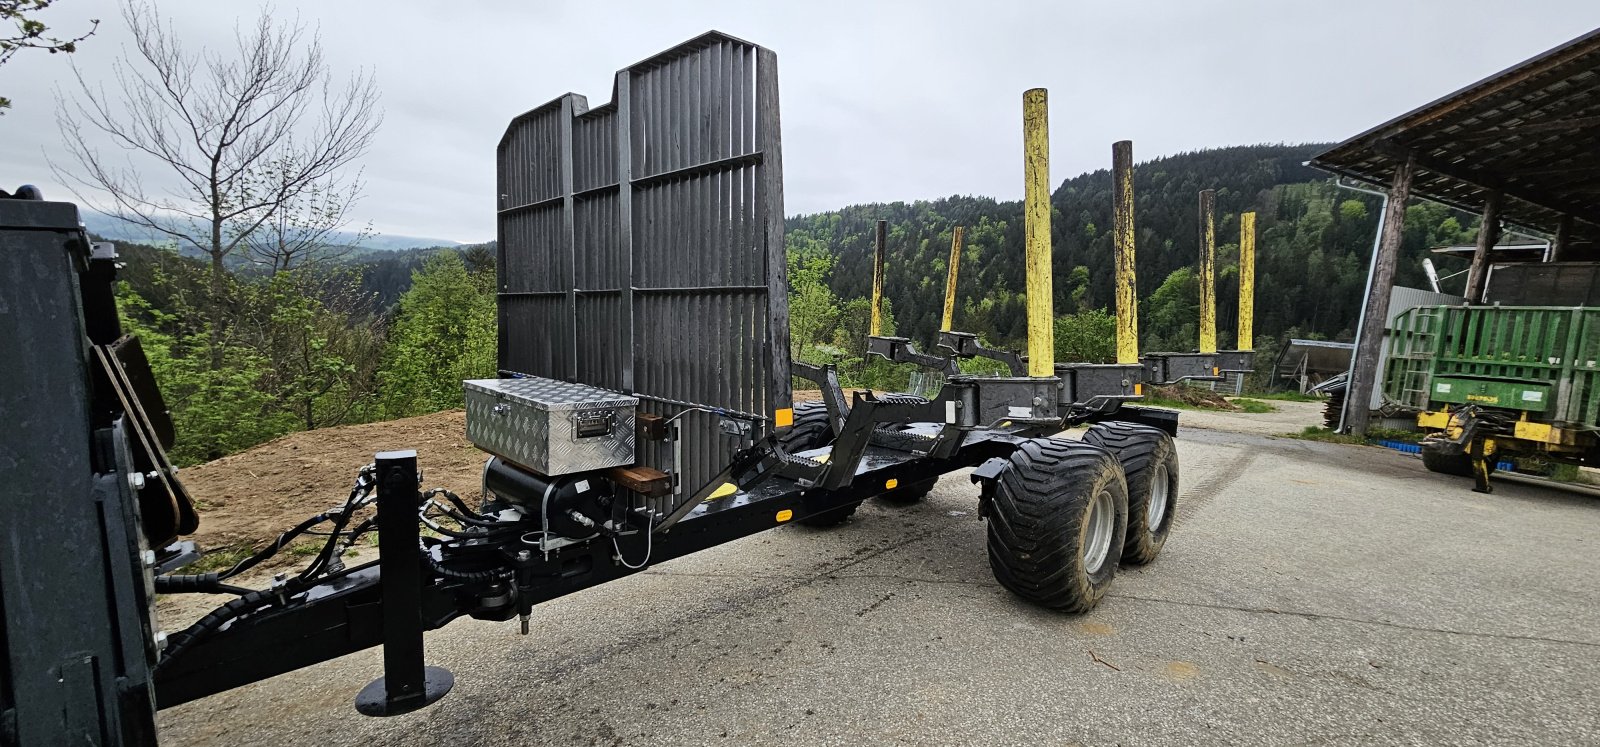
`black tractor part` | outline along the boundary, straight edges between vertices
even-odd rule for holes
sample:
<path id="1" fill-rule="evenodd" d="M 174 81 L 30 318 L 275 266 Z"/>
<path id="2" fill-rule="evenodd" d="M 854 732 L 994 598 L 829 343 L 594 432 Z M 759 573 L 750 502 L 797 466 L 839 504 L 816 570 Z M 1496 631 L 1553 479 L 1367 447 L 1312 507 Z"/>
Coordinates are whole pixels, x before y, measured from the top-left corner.
<path id="1" fill-rule="evenodd" d="M 821 401 L 796 403 L 793 409 L 793 422 L 788 431 L 779 435 L 778 440 L 780 446 L 789 453 L 824 447 L 832 443 L 835 437 L 825 403 Z"/>
<path id="2" fill-rule="evenodd" d="M 603 532 L 605 522 L 613 519 L 613 505 L 614 493 L 612 484 L 598 473 L 582 473 L 553 477 L 540 475 L 512 464 L 498 457 L 492 457 L 486 465 L 484 475 L 485 496 L 491 506 L 496 501 L 507 504 L 527 516 L 542 517 L 545 531 L 550 535 L 575 540 L 589 539 Z"/>
<path id="3" fill-rule="evenodd" d="M 1065 440 L 1038 438 L 1024 442 L 999 466 L 995 478 L 986 482 L 983 500 L 984 514 L 988 520 L 988 553 L 993 574 L 1002 586 L 1029 602 L 1060 611 L 1085 612 L 1096 606 L 1113 579 L 1123 551 L 1128 517 L 1128 489 L 1121 468 L 1111 453 L 1097 446 Z"/>
<path id="4" fill-rule="evenodd" d="M 1474 477 L 1470 455 L 1459 446 L 1442 440 L 1425 440 L 1420 443 L 1420 454 L 1425 468 L 1432 472 L 1461 477 Z M 1490 458 L 1487 463 L 1489 472 L 1494 473 L 1497 459 Z"/>
<path id="5" fill-rule="evenodd" d="M 794 420 L 790 430 L 778 437 L 779 444 L 786 451 L 791 453 L 826 447 L 833 443 L 835 438 L 825 404 L 820 401 L 797 403 L 794 408 Z M 795 522 L 804 526 L 816 528 L 829 528 L 843 524 L 855 513 L 859 506 L 858 502 L 799 518 Z"/>
<path id="6" fill-rule="evenodd" d="M 1163 548 L 1176 514 L 1179 485 L 1179 462 L 1173 438 L 1159 429 L 1134 423 L 1112 421 L 1091 425 L 1082 442 L 1106 448 L 1119 460 L 1126 480 L 1128 492 L 1128 525 L 1121 562 L 1126 565 L 1144 565 L 1154 560 Z"/>
<path id="7" fill-rule="evenodd" d="M 897 487 L 877 496 L 879 500 L 893 505 L 906 506 L 921 502 L 931 491 L 937 482 L 938 478 L 934 477 Z"/>

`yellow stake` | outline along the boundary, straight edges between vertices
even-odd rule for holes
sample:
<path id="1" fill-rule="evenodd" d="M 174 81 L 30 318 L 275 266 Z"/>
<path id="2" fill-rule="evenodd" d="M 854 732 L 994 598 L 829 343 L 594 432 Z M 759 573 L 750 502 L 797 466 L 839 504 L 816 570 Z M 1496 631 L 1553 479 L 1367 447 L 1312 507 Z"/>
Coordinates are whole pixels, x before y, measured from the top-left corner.
<path id="1" fill-rule="evenodd" d="M 1113 143 L 1114 212 L 1113 223 L 1117 336 L 1117 363 L 1122 364 L 1137 364 L 1139 360 L 1135 250 L 1134 198 L 1131 141 L 1124 140 Z"/>
<path id="2" fill-rule="evenodd" d="M 871 300 L 869 336 L 881 336 L 881 316 L 883 277 L 884 273 L 886 234 L 887 220 L 878 220 L 876 226 L 876 232 Z"/>
<path id="3" fill-rule="evenodd" d="M 1049 176 L 1049 156 L 1047 98 L 1047 89 L 1035 88 L 1024 92 L 1025 198 L 1025 258 L 1028 335 L 1028 374 L 1033 377 L 1054 377 L 1053 318 Z"/>
<path id="4" fill-rule="evenodd" d="M 1255 222 L 1256 214 L 1252 212 L 1243 212 L 1240 217 L 1239 302 L 1238 336 L 1235 347 L 1240 350 L 1253 350 L 1253 306 L 1255 271 Z"/>
<path id="5" fill-rule="evenodd" d="M 1199 275 L 1198 279 L 1200 309 L 1198 353 L 1211 355 L 1217 351 L 1215 281 L 1215 225 L 1214 220 L 1215 192 L 1211 190 L 1202 190 L 1199 197 L 1200 242 Z"/>
<path id="6" fill-rule="evenodd" d="M 941 331 L 950 331 L 952 327 L 956 298 L 958 276 L 964 232 L 964 228 L 956 225 L 953 230 L 953 235 L 947 272 L 947 285 L 944 303 L 941 327 Z"/>

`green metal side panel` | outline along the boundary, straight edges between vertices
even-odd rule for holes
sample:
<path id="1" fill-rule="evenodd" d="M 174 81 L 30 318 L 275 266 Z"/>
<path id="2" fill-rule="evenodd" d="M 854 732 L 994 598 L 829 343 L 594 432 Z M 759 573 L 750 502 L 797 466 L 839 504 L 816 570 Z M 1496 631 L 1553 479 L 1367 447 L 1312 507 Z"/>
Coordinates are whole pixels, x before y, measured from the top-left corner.
<path id="1" fill-rule="evenodd" d="M 1550 406 L 1552 387 L 1548 385 L 1486 379 L 1444 378 L 1433 379 L 1431 401 L 1455 404 L 1473 404 L 1543 413 Z"/>
<path id="2" fill-rule="evenodd" d="M 1439 409 L 1446 405 L 1476 404 L 1537 413 L 1541 420 L 1586 427 L 1600 425 L 1600 310 L 1583 307 L 1524 307 L 1440 306 L 1411 309 L 1398 317 L 1389 335 L 1384 387 L 1387 398 L 1420 409 Z"/>

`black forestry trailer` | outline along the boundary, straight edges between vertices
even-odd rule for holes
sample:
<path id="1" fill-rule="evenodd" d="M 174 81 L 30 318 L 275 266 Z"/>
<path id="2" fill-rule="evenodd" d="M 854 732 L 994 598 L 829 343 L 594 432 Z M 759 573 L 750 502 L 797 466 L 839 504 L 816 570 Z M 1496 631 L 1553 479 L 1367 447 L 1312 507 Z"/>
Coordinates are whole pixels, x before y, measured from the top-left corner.
<path id="1" fill-rule="evenodd" d="M 1135 406 L 1139 366 L 1055 364 L 1037 348 L 1012 376 L 961 376 L 952 358 L 997 354 L 958 332 L 940 338 L 947 378 L 935 396 L 859 392 L 847 399 L 832 368 L 789 361 L 776 60 L 771 50 L 713 32 L 618 72 L 612 101 L 594 109 L 571 93 L 514 119 L 499 146 L 499 378 L 465 381 L 468 439 L 490 454 L 477 506 L 442 488 L 421 490 L 416 452 L 387 452 L 360 469 L 344 503 L 307 520 L 228 572 L 184 573 L 197 517 L 164 453 L 175 435 L 137 341 L 120 330 L 112 292 L 117 263 L 113 247 L 90 244 L 72 204 L 0 199 L 0 351 L 13 369 L 0 401 L 13 416 L 3 466 L 11 489 L 1 541 L 0 592 L 7 669 L 0 677 L 0 734 L 6 744 L 139 744 L 154 741 L 153 711 L 381 644 L 386 674 L 361 693 L 356 707 L 371 716 L 404 713 L 431 703 L 451 688 L 451 673 L 424 665 L 423 633 L 458 619 L 521 620 L 523 633 L 538 633 L 530 615 L 539 603 L 630 575 L 653 565 L 789 523 L 838 525 L 868 498 L 906 504 L 922 499 L 940 475 L 971 467 L 995 578 L 1014 594 L 1050 609 L 1084 613 L 1099 602 L 1120 565 L 1154 561 L 1172 525 L 1178 489 L 1175 413 Z M 237 585 L 241 575 L 305 532 L 321 532 L 326 544 L 305 569 L 258 590 Z M 153 611 L 153 593 L 223 594 L 231 599 L 191 626 L 163 634 Z M 346 568 L 342 559 L 362 534 L 379 532 L 379 560 Z M 879 337 L 871 344 L 887 358 L 918 354 L 903 339 Z M 795 377 L 816 382 L 822 401 L 791 405 Z M 78 544 L 61 550 L 62 520 Z M 1081 441 L 1055 435 L 1088 424 Z"/>

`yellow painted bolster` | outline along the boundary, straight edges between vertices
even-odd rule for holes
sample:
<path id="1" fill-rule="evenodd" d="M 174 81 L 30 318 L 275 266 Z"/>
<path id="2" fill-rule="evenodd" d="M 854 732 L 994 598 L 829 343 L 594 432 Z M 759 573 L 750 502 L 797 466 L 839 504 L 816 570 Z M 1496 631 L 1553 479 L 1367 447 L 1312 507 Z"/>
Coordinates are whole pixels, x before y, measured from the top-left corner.
<path id="1" fill-rule="evenodd" d="M 947 284 L 941 322 L 941 331 L 952 331 L 953 317 L 957 295 L 957 288 L 964 232 L 964 228 L 956 225 L 953 230 L 953 234 L 947 269 Z"/>
<path id="2" fill-rule="evenodd" d="M 1215 255 L 1216 251 L 1214 210 L 1215 202 L 1215 190 L 1202 190 L 1199 200 L 1200 232 L 1200 254 L 1198 266 L 1199 300 L 1200 309 L 1198 351 L 1202 354 L 1214 354 L 1218 351 L 1216 320 L 1217 305 L 1215 295 Z"/>
<path id="3" fill-rule="evenodd" d="M 1024 245 L 1028 364 L 1028 375 L 1034 377 L 1054 376 L 1052 272 L 1052 249 L 1047 98 L 1046 89 L 1036 88 L 1024 92 L 1024 146 L 1025 150 Z"/>
<path id="4" fill-rule="evenodd" d="M 1127 365 L 1138 364 L 1138 308 L 1135 251 L 1134 197 L 1131 140 L 1113 143 L 1113 232 L 1115 273 L 1114 290 L 1116 309 L 1117 363 Z"/>
<path id="5" fill-rule="evenodd" d="M 1517 421 L 1514 427 L 1514 436 L 1520 439 L 1552 444 L 1562 444 L 1562 430 L 1547 424 L 1523 421 Z"/>
<path id="6" fill-rule="evenodd" d="M 1430 412 L 1426 411 L 1421 413 L 1417 416 L 1417 425 L 1421 428 L 1427 430 L 1444 430 L 1450 425 L 1450 414 L 1447 412 Z"/>
<path id="7" fill-rule="evenodd" d="M 1240 350 L 1253 350 L 1254 285 L 1255 279 L 1255 222 L 1256 214 L 1252 212 L 1243 212 L 1240 217 L 1239 297 L 1238 306 L 1238 327 L 1236 348 Z"/>

